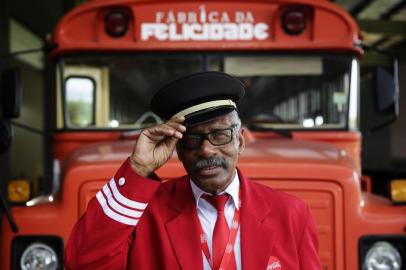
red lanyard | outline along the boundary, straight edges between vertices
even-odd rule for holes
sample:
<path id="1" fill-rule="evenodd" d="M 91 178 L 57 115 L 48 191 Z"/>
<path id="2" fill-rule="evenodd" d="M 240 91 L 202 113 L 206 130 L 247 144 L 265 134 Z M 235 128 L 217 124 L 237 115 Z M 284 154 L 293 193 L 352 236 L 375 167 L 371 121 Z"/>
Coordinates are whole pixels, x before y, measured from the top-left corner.
<path id="1" fill-rule="evenodd" d="M 224 254 L 222 258 L 221 263 L 219 269 L 221 270 L 225 270 L 229 263 L 232 256 L 232 251 L 233 253 L 235 243 L 240 222 L 240 212 L 239 210 L 241 206 L 241 201 L 239 201 L 239 208 L 235 210 L 233 219 L 231 225 L 229 237 Z M 216 270 L 213 265 L 213 261 L 210 255 L 209 249 L 204 232 L 197 214 L 196 212 L 197 223 L 198 221 L 200 232 L 200 241 L 202 250 L 212 270 Z"/>

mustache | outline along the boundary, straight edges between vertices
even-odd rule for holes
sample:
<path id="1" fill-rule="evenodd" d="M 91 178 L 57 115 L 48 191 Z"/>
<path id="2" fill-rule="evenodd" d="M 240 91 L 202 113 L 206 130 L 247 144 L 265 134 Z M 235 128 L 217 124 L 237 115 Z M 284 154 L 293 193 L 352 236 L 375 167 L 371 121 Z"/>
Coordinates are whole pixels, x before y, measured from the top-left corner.
<path id="1" fill-rule="evenodd" d="M 225 158 L 216 156 L 206 159 L 204 158 L 199 159 L 193 166 L 193 170 L 198 170 L 202 169 L 207 166 L 211 166 L 222 167 L 225 169 L 228 169 L 229 165 Z"/>

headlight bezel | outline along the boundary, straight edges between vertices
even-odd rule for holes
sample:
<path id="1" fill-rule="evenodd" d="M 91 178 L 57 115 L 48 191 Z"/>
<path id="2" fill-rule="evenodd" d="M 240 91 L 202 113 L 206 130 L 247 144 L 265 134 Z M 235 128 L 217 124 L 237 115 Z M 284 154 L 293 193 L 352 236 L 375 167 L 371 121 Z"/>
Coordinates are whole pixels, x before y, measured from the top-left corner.
<path id="1" fill-rule="evenodd" d="M 406 235 L 369 235 L 359 238 L 359 270 L 363 270 L 363 265 L 367 254 L 374 244 L 378 242 L 386 242 L 392 245 L 399 253 L 401 257 L 401 260 L 403 267 L 406 265 Z"/>
<path id="2" fill-rule="evenodd" d="M 58 264 L 56 270 L 63 270 L 63 262 L 64 244 L 62 238 L 58 236 L 42 235 L 21 235 L 19 236 L 15 236 L 12 241 L 11 264 L 11 269 L 14 270 L 20 269 L 20 262 L 23 254 L 26 249 L 32 244 L 36 243 L 40 243 L 46 245 L 52 249 L 56 253 Z"/>

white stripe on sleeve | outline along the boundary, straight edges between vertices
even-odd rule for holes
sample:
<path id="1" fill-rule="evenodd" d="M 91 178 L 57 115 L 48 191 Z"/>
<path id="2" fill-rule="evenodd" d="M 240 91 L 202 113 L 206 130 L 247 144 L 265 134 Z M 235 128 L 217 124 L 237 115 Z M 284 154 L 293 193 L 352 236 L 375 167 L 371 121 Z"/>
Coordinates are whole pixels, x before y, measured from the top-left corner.
<path id="1" fill-rule="evenodd" d="M 116 213 L 110 209 L 110 208 L 101 191 L 99 191 L 96 195 L 96 197 L 100 204 L 102 208 L 104 213 L 109 217 L 114 220 L 127 225 L 136 226 L 137 222 L 138 224 L 138 219 L 134 219 L 126 217 Z"/>
<path id="2" fill-rule="evenodd" d="M 143 212 L 143 211 L 132 210 L 122 206 L 116 202 L 115 198 L 113 197 L 111 192 L 107 184 L 103 186 L 103 191 L 108 201 L 109 206 L 114 210 L 119 213 L 122 214 L 132 217 L 136 218 L 140 218 Z"/>
<path id="3" fill-rule="evenodd" d="M 140 210 L 144 210 L 147 206 L 147 203 L 143 203 L 131 200 L 130 200 L 122 195 L 119 191 L 117 187 L 114 179 L 111 179 L 109 183 L 109 185 L 115 198 L 117 199 L 117 201 L 124 205 L 132 208 L 136 208 Z"/>

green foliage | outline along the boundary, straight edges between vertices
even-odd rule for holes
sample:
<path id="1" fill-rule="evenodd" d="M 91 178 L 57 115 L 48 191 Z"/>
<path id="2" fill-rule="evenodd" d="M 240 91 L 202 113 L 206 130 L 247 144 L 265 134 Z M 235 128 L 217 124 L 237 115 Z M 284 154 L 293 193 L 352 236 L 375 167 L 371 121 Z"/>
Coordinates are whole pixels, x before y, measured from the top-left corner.
<path id="1" fill-rule="evenodd" d="M 93 104 L 82 101 L 68 101 L 67 104 L 68 122 L 70 127 L 85 127 L 94 124 L 93 115 Z"/>

